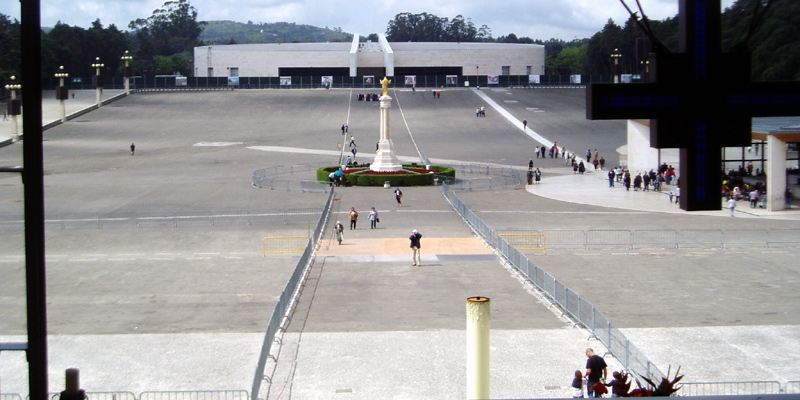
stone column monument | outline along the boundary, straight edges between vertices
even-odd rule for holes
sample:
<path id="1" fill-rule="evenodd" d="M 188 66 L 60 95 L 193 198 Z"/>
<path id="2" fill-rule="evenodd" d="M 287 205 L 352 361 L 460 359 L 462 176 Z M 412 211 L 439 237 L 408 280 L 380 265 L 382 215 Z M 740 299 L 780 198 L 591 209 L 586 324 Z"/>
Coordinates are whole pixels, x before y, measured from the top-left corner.
<path id="1" fill-rule="evenodd" d="M 393 143 L 391 139 L 389 119 L 389 114 L 392 99 L 388 94 L 388 85 L 392 82 L 385 77 L 381 82 L 383 91 L 380 99 L 380 139 L 378 143 L 378 149 L 374 161 L 370 166 L 370 170 L 375 171 L 387 172 L 392 171 L 400 171 L 402 167 L 394 152 Z"/>

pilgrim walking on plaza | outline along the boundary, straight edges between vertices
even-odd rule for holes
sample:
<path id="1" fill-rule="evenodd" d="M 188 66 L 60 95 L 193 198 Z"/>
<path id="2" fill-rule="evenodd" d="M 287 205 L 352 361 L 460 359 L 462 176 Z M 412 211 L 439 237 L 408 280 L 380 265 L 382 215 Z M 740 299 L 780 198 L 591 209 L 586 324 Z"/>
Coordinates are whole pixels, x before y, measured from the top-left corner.
<path id="1" fill-rule="evenodd" d="M 412 266 L 421 266 L 420 254 L 421 242 L 422 235 L 415 229 L 414 229 L 409 237 L 410 243 L 410 247 L 412 250 Z"/>

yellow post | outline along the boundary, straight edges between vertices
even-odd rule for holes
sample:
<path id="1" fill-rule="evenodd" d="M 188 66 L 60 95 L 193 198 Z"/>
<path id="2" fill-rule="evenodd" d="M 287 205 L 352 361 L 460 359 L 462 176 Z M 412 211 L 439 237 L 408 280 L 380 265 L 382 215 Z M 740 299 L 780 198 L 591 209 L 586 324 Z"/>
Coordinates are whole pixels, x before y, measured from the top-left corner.
<path id="1" fill-rule="evenodd" d="M 467 326 L 466 330 L 467 342 L 466 346 L 467 354 L 466 378 L 467 384 L 467 400 L 489 399 L 489 363 L 490 323 L 491 318 L 490 307 L 490 298 L 477 296 L 466 299 L 466 314 Z"/>

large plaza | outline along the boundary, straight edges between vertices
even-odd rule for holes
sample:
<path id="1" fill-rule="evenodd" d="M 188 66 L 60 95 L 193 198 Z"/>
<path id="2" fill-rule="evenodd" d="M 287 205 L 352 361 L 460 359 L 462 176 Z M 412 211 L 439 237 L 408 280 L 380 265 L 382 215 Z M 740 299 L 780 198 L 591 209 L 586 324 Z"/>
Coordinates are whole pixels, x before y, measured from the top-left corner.
<path id="1" fill-rule="evenodd" d="M 356 101 L 357 90 L 245 90 L 210 92 L 134 93 L 44 132 L 50 391 L 62 391 L 64 368 L 80 367 L 86 391 L 249 390 L 269 316 L 299 256 L 265 253 L 264 237 L 301 237 L 313 229 L 326 199 L 324 184 L 309 192 L 316 167 L 335 165 L 351 134 L 358 145 L 358 162 L 371 161 L 379 132 L 378 103 Z M 800 242 L 797 209 L 775 212 L 742 207 L 734 219 L 726 211 L 684 212 L 667 200 L 667 192 L 628 192 L 606 186 L 605 170 L 576 176 L 563 159 L 535 158 L 536 137 L 581 154 L 596 148 L 610 166 L 618 164 L 617 149 L 626 143 L 625 121 L 586 121 L 583 87 L 444 89 L 438 99 L 427 90 L 392 90 L 391 129 L 397 155 L 405 162 L 427 156 L 435 163 L 524 170 L 531 158 L 544 175 L 541 185 L 520 185 L 458 193 L 465 203 L 493 228 L 510 231 L 723 232 L 756 238 L 754 232 L 787 233 L 782 243 L 724 246 L 703 242 L 689 248 L 563 248 L 530 257 L 538 266 L 593 303 L 662 371 L 680 366 L 686 382 L 777 381 L 782 384 L 800 379 L 800 306 L 800 272 L 793 249 Z M 465 297 L 480 295 L 492 298 L 492 398 L 567 397 L 573 371 L 584 367 L 586 347 L 604 348 L 587 330 L 568 318 L 475 234 L 442 194 L 442 187 L 404 188 L 403 207 L 397 207 L 390 189 L 361 187 L 337 187 L 332 215 L 289 326 L 281 339 L 281 351 L 261 398 L 465 398 Z M 22 185 L 18 176 L 1 175 L 0 206 L 0 341 L 13 341 L 25 334 L 25 305 Z M 24 354 L 0 353 L 0 389 L 4 393 L 27 393 Z M 358 230 L 346 230 L 342 247 L 332 241 L 331 226 L 337 219 L 345 222 L 351 206 L 360 211 Z M 413 228 L 423 233 L 422 267 L 411 267 L 407 236 Z M 0 165 L 21 165 L 21 142 L 0 148 Z M 253 186 L 252 175 L 262 169 L 274 175 L 272 188 Z M 371 206 L 377 208 L 382 223 L 373 231 L 365 218 Z M 476 118 L 475 109 L 485 106 L 486 118 Z M 608 354 L 610 368 L 619 369 L 621 364 Z M 344 122 L 350 127 L 346 138 L 339 129 Z"/>

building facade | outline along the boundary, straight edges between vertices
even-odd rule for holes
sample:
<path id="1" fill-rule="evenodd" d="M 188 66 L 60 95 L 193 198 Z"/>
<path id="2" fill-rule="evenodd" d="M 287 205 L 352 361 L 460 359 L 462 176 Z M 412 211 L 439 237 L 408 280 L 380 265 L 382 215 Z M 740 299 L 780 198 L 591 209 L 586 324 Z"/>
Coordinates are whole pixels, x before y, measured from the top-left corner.
<path id="1" fill-rule="evenodd" d="M 482 76 L 492 83 L 492 77 L 543 75 L 545 61 L 544 46 L 529 44 L 439 42 L 388 42 L 382 34 L 377 42 L 360 42 L 357 33 L 351 43 L 296 43 L 223 45 L 201 46 L 194 49 L 194 77 L 269 77 L 292 76 L 327 76 L 346 77 L 383 76 L 398 77 L 432 75 L 443 76 Z"/>

